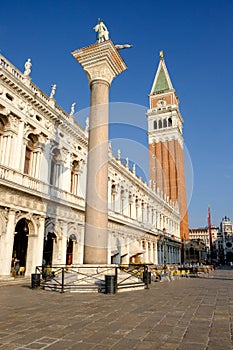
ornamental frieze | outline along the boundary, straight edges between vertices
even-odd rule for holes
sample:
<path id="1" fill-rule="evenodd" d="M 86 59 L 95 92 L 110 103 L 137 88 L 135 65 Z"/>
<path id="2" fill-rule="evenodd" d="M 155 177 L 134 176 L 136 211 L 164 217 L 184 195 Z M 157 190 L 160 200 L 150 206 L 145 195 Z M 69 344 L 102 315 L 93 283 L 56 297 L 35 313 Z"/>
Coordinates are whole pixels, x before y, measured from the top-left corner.
<path id="1" fill-rule="evenodd" d="M 106 64 L 101 64 L 103 65 L 96 65 L 92 67 L 88 67 L 84 70 L 86 71 L 89 82 L 89 83 L 93 81 L 94 80 L 104 80 L 110 84 L 111 84 L 112 81 L 114 77 L 113 73 L 112 73 L 108 67 L 106 67 Z"/>

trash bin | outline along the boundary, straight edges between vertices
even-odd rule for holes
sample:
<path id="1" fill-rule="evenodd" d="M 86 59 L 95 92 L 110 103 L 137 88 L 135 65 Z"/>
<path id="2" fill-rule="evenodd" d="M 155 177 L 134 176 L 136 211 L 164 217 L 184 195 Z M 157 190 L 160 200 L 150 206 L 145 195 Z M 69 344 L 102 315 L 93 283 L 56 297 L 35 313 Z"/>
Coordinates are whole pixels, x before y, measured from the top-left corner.
<path id="1" fill-rule="evenodd" d="M 40 274 L 36 273 L 38 274 L 34 273 L 36 274 L 31 274 L 31 287 L 32 289 L 36 288 L 40 286 Z"/>
<path id="2" fill-rule="evenodd" d="M 117 283 L 116 282 L 116 276 L 114 275 L 105 275 L 105 293 L 108 294 L 115 294 L 116 292 Z"/>

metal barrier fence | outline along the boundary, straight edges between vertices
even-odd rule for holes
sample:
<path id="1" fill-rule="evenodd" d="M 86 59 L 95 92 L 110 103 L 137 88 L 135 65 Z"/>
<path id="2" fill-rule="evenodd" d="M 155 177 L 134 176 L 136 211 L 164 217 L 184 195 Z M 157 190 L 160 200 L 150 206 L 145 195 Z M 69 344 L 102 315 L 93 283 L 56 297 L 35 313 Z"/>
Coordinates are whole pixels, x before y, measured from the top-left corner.
<path id="1" fill-rule="evenodd" d="M 151 278 L 148 265 L 144 264 L 137 265 L 133 264 L 126 265 L 70 265 L 36 266 L 36 273 L 31 275 L 32 279 L 31 282 L 32 288 L 41 287 L 44 289 L 58 291 L 62 293 L 69 291 L 97 291 L 101 293 L 113 294 L 120 290 L 126 289 L 143 288 L 148 289 L 151 282 Z"/>

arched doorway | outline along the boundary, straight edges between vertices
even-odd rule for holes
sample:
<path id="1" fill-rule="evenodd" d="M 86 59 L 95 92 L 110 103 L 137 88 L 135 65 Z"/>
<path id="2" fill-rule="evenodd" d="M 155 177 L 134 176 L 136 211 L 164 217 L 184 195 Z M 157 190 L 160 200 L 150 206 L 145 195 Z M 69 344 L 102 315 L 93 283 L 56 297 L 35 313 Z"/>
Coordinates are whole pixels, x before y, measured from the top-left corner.
<path id="1" fill-rule="evenodd" d="M 66 263 L 67 265 L 71 265 L 73 262 L 73 251 L 74 243 L 78 242 L 77 241 L 77 239 L 75 235 L 76 234 L 71 234 L 69 237 L 68 241 L 67 239 L 67 244 L 66 259 Z"/>
<path id="2" fill-rule="evenodd" d="M 23 219 L 19 220 L 15 228 L 15 232 L 13 248 L 12 257 L 12 268 L 14 268 L 14 271 L 17 276 L 21 271 L 24 275 L 24 272 L 25 274 L 28 243 L 29 228 L 28 225 L 27 220 L 23 218 Z"/>
<path id="3" fill-rule="evenodd" d="M 56 236 L 54 232 L 49 232 L 45 238 L 44 243 L 43 260 L 43 265 L 52 265 L 53 255 L 53 243 L 55 238 L 56 240 Z"/>

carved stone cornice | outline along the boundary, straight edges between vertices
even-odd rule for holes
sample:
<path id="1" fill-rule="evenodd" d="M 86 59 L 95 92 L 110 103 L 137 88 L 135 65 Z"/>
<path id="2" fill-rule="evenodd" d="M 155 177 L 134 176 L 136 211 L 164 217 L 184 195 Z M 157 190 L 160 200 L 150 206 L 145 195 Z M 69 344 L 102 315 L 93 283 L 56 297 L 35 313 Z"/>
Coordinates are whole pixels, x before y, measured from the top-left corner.
<path id="1" fill-rule="evenodd" d="M 28 123 L 25 123 L 24 131 L 24 135 L 26 138 L 29 134 L 34 132 L 35 128 L 36 127 L 34 127 Z"/>
<path id="2" fill-rule="evenodd" d="M 115 77 L 122 72 L 127 68 L 123 60 L 115 46 L 111 40 L 107 40 L 107 41 L 89 46 L 72 52 L 72 54 L 77 61 L 81 64 L 87 75 L 90 84 L 95 80 L 102 80 L 106 82 L 110 85 L 114 77 Z"/>

